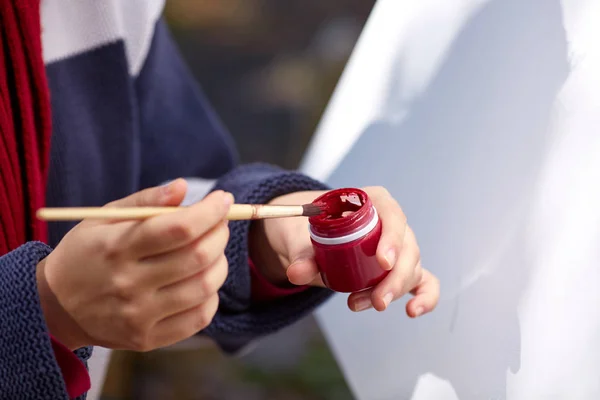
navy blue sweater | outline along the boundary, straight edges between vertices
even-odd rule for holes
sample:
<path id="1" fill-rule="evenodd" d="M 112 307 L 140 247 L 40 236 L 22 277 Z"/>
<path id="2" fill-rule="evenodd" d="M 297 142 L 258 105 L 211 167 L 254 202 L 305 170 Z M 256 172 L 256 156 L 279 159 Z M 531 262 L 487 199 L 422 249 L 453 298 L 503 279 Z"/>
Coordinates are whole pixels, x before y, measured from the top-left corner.
<path id="1" fill-rule="evenodd" d="M 52 15 L 54 26 L 44 24 L 49 36 L 44 41 L 53 112 L 53 129 L 50 172 L 47 196 L 48 206 L 99 206 L 139 190 L 178 177 L 197 177 L 217 180 L 213 188 L 231 191 L 240 203 L 262 203 L 282 194 L 303 190 L 324 189 L 324 185 L 300 174 L 265 165 L 236 165 L 236 159 L 231 140 L 208 105 L 182 61 L 163 22 L 153 23 L 147 50 L 142 60 L 131 58 L 135 48 L 121 36 L 67 55 L 58 54 L 51 39 L 62 37 L 57 30 L 69 28 L 69 12 Z M 53 353 L 36 288 L 35 270 L 37 263 L 47 255 L 73 225 L 69 223 L 50 224 L 50 244 L 31 242 L 0 258 L 0 399 L 67 399 L 64 382 Z M 235 351 L 257 337 L 273 332 L 295 321 L 311 311 L 329 296 L 329 291 L 314 288 L 259 307 L 251 302 L 247 242 L 249 221 L 230 222 L 231 236 L 226 252 L 229 263 L 229 277 L 220 292 L 220 307 L 214 320 L 203 333 L 211 337 L 226 351 Z M 108 12 L 105 6 L 83 2 L 101 18 Z M 76 352 L 84 362 L 91 356 L 92 348 L 84 348 Z"/>

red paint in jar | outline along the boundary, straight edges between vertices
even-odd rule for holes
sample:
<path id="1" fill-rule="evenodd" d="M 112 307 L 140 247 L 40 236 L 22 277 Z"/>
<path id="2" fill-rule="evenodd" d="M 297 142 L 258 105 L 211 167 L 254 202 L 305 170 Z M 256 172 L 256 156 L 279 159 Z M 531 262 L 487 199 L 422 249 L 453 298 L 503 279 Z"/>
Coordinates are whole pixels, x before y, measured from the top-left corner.
<path id="1" fill-rule="evenodd" d="M 309 229 L 317 263 L 323 280 L 327 287 L 334 291 L 347 293 L 360 291 L 374 286 L 386 277 L 389 272 L 382 268 L 376 258 L 376 250 L 381 234 L 382 226 L 374 206 L 366 193 L 362 190 L 351 188 L 344 188 L 328 192 L 316 199 L 314 203 L 323 206 L 326 212 L 320 215 L 309 218 Z"/>

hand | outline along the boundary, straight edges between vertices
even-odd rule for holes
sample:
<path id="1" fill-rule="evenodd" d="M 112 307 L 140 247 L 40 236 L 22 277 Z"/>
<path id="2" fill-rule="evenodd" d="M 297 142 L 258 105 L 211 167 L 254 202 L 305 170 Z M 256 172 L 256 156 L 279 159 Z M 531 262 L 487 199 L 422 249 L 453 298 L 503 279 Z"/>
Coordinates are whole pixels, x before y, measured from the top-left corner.
<path id="1" fill-rule="evenodd" d="M 372 307 L 379 311 L 385 310 L 391 302 L 400 298 L 410 292 L 414 297 L 406 304 L 406 312 L 411 317 L 416 317 L 432 311 L 436 307 L 439 296 L 439 281 L 433 274 L 422 268 L 419 248 L 413 231 L 407 224 L 403 211 L 387 190 L 381 187 L 369 187 L 363 189 L 369 196 L 382 222 L 382 235 L 378 246 L 376 255 L 382 268 L 392 271 L 377 286 L 364 291 L 350 294 L 348 301 L 349 308 L 354 311 L 361 311 Z M 250 239 L 251 256 L 257 268 L 268 280 L 277 285 L 283 286 L 290 283 L 297 285 L 324 286 L 318 271 L 305 219 L 299 218 L 269 219 L 253 223 Z M 276 198 L 269 204 L 308 204 L 325 192 L 312 191 L 293 193 Z"/>
<path id="2" fill-rule="evenodd" d="M 230 194 L 220 191 L 212 193 L 199 203 L 176 212 L 139 221 L 83 221 L 68 233 L 52 253 L 38 265 L 37 278 L 42 306 L 51 334 L 71 349 L 92 345 L 118 349 L 145 351 L 172 344 L 191 336 L 206 327 L 215 315 L 219 300 L 217 292 L 226 279 L 228 267 L 224 252 L 229 236 L 229 232 L 225 216 L 234 199 Z M 105 207 L 166 206 L 180 205 L 187 188 L 184 180 L 178 180 L 165 187 L 150 188 L 109 204 Z"/>

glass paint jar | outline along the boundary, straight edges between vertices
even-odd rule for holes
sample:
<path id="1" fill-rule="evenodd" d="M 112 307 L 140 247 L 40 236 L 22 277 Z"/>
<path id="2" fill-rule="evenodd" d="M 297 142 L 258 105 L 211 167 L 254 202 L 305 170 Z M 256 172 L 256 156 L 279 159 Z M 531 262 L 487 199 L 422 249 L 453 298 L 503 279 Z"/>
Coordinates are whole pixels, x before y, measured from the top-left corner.
<path id="1" fill-rule="evenodd" d="M 374 207 L 367 194 L 362 190 L 351 188 L 345 188 L 329 191 L 318 198 L 312 203 L 320 205 L 327 211 L 320 215 L 309 218 L 309 230 L 317 264 L 322 278 L 326 286 L 334 291 L 347 293 L 360 291 L 374 286 L 386 277 L 389 272 L 382 268 L 376 258 L 376 251 L 381 234 L 382 224 Z"/>

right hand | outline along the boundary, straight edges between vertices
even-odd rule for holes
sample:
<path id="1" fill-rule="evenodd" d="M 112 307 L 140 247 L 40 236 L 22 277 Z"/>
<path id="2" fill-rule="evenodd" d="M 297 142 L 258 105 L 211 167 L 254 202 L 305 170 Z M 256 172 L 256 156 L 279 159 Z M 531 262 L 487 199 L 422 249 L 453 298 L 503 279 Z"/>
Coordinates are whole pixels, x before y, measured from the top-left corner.
<path id="1" fill-rule="evenodd" d="M 90 345 L 138 351 L 146 351 L 176 343 L 195 334 L 209 325 L 218 308 L 218 291 L 226 279 L 228 266 L 224 252 L 229 236 L 226 214 L 233 201 L 232 194 L 220 191 L 212 193 L 200 202 L 176 212 L 137 221 L 111 221 L 87 220 L 80 223 L 67 234 L 52 253 L 38 265 L 37 276 L 41 302 L 50 332 L 55 338 L 71 349 Z M 105 207 L 167 206 L 180 205 L 187 188 L 184 180 L 177 180 L 167 186 L 150 188 L 109 204 Z"/>

